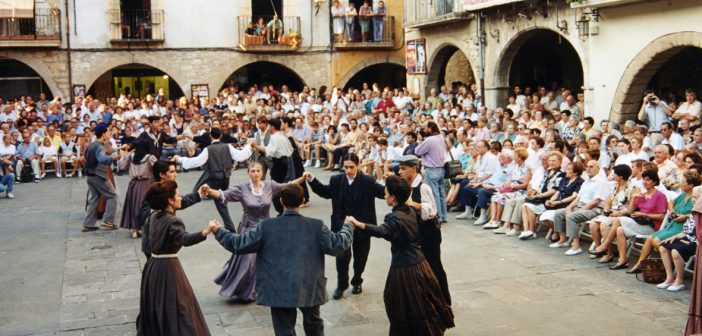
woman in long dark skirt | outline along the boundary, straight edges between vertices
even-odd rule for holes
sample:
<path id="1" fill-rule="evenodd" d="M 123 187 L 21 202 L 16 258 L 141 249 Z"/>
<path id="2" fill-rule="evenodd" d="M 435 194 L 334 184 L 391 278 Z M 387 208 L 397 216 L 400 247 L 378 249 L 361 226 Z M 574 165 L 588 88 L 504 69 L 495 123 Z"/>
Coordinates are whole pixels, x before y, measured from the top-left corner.
<path id="1" fill-rule="evenodd" d="M 352 217 L 347 217 L 346 222 L 366 231 L 369 235 L 385 239 L 391 242 L 392 259 L 384 291 L 385 308 L 390 322 L 389 335 L 409 335 L 426 336 L 443 335 L 445 330 L 454 326 L 454 317 L 450 306 L 443 296 L 438 282 L 421 251 L 419 240 L 419 221 L 415 210 L 405 204 L 411 193 L 411 188 L 407 182 L 396 176 L 390 176 L 386 181 L 385 199 L 388 205 L 392 207 L 392 212 L 386 215 L 383 224 L 377 226 L 364 224 Z"/>
<path id="2" fill-rule="evenodd" d="M 146 194 L 146 198 L 152 209 L 156 210 L 149 218 L 144 228 L 148 233 L 152 256 L 145 265 L 142 276 L 141 285 L 140 312 L 137 321 L 137 335 L 183 335 L 210 335 L 206 322 L 192 289 L 177 256 L 178 251 L 184 246 L 190 246 L 204 241 L 210 232 L 208 228 L 196 233 L 187 233 L 182 221 L 173 214 L 181 207 L 181 198 L 175 182 L 165 181 L 151 186 Z"/>
<path id="3" fill-rule="evenodd" d="M 152 167 L 157 160 L 157 156 L 149 152 L 149 147 L 146 141 L 140 141 L 136 143 L 136 148 L 134 152 L 129 154 L 128 160 L 130 160 L 129 171 L 130 180 L 123 205 L 122 215 L 120 223 L 121 228 L 132 230 L 131 234 L 132 238 L 138 238 L 140 235 L 139 230 L 140 230 L 138 218 L 140 209 L 146 193 L 151 184 L 152 176 Z"/>

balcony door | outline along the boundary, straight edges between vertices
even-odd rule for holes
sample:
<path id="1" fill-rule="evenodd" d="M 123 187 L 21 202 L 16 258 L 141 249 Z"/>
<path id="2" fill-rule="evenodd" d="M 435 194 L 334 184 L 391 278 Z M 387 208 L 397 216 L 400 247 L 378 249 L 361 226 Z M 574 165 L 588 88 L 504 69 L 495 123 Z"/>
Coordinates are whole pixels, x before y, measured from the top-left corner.
<path id="1" fill-rule="evenodd" d="M 260 17 L 263 17 L 268 23 L 276 13 L 282 20 L 283 14 L 283 0 L 251 0 L 252 8 L 252 15 L 255 21 Z"/>
<path id="2" fill-rule="evenodd" d="M 151 39 L 151 24 L 152 20 L 151 13 L 151 0 L 120 0 L 120 7 L 121 23 L 122 37 L 128 39 Z"/>

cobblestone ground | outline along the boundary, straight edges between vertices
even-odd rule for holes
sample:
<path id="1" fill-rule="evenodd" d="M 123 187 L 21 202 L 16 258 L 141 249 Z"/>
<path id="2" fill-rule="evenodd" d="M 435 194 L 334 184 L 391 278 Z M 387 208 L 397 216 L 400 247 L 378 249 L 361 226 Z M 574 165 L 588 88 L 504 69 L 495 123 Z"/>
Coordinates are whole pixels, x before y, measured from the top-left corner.
<path id="1" fill-rule="evenodd" d="M 457 326 L 446 335 L 680 335 L 687 317 L 689 291 L 670 293 L 641 282 L 621 271 L 612 271 L 584 256 L 565 257 L 562 250 L 549 249 L 543 239 L 523 242 L 513 238 L 495 235 L 467 221 L 455 220 L 453 215 L 444 227 L 443 260 L 449 278 Z M 126 230 L 80 233 L 85 201 L 85 179 L 48 179 L 39 184 L 22 184 L 16 187 L 14 200 L 0 198 L 0 335 L 134 335 L 138 309 L 140 276 L 145 260 L 139 249 L 139 241 L 130 239 Z M 234 304 L 218 296 L 219 287 L 211 281 L 229 256 L 211 237 L 206 242 L 181 250 L 180 259 L 194 289 L 213 335 L 273 335 L 267 307 Z M 390 258 L 389 243 L 375 239 L 366 269 L 363 295 L 347 295 L 341 301 L 331 301 L 322 307 L 327 335 L 387 335 L 388 324 L 383 305 L 382 293 Z M 178 213 L 192 232 L 201 229 L 209 219 L 218 218 L 212 202 L 204 202 Z M 329 220 L 329 202 L 314 196 L 310 207 L 303 209 L 305 215 Z M 181 189 L 190 191 L 200 173 L 193 171 L 179 176 Z M 326 266 L 330 293 L 336 281 L 334 258 L 328 257 Z M 124 196 L 129 178 L 117 177 L 118 192 Z M 376 200 L 378 216 L 382 218 L 387 208 L 382 200 Z M 241 206 L 230 205 L 233 219 L 241 218 Z M 232 178 L 233 182 L 244 180 L 245 174 L 240 169 Z M 329 175 L 315 170 L 325 182 Z M 303 333 L 299 316 L 298 333 Z"/>

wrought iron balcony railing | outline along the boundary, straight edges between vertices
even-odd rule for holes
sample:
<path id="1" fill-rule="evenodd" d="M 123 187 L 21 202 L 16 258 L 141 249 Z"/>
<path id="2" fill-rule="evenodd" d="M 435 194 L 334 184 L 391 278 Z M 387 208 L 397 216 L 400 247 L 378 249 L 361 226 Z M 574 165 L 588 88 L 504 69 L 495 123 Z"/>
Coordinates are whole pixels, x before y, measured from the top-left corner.
<path id="1" fill-rule="evenodd" d="M 111 42 L 132 42 L 164 41 L 164 32 L 162 23 L 164 15 L 163 10 L 144 10 L 140 9 L 136 10 L 111 9 Z"/>

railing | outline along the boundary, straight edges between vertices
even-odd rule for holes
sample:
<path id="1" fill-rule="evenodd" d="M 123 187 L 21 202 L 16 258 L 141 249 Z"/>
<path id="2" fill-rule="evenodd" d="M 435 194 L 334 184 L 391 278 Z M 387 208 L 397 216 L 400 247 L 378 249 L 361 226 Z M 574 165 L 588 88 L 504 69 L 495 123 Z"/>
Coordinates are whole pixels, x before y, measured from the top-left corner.
<path id="1" fill-rule="evenodd" d="M 422 22 L 434 20 L 446 15 L 463 12 L 461 7 L 463 2 L 462 0 L 406 0 L 404 5 L 405 11 L 404 20 L 406 26 Z"/>
<path id="2" fill-rule="evenodd" d="M 343 34 L 338 34 L 341 21 L 333 22 L 332 42 L 334 40 L 334 47 L 338 49 L 363 49 L 386 48 L 393 48 L 395 39 L 394 20 L 394 16 L 372 16 L 365 21 L 359 17 L 354 18 L 353 25 L 346 24 L 346 18 L 339 18 L 331 20 L 344 20 Z M 367 21 L 367 30 L 365 25 Z"/>
<path id="3" fill-rule="evenodd" d="M 238 16 L 238 27 L 239 45 L 243 50 L 260 51 L 280 51 L 293 50 L 298 48 L 302 41 L 300 21 L 300 17 L 296 16 L 285 16 L 274 21 L 274 16 Z"/>
<path id="4" fill-rule="evenodd" d="M 162 10 L 143 10 L 141 9 L 135 10 L 111 9 L 111 42 L 118 42 L 143 41 L 164 41 L 164 33 L 162 24 L 164 15 Z"/>
<path id="5" fill-rule="evenodd" d="M 35 14 L 34 18 L 4 18 L 0 19 L 0 40 L 60 40 L 60 10 L 56 9 L 52 10 L 44 9 L 46 10 L 35 9 Z"/>

